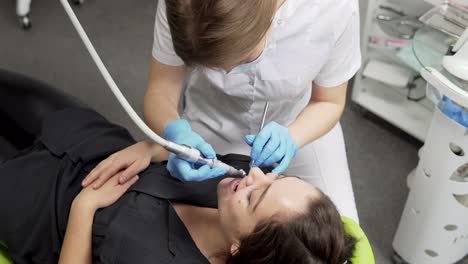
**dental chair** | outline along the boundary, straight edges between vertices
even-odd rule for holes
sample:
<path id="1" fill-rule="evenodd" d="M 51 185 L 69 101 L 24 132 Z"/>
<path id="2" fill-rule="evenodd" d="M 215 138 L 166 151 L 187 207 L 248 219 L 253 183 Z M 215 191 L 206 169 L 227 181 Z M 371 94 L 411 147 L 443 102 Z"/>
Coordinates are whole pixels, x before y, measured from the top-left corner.
<path id="1" fill-rule="evenodd" d="M 30 16 L 30 12 L 31 0 L 17 0 L 16 10 L 19 20 L 20 24 L 23 29 L 28 29 L 32 26 Z M 72 0 L 73 4 L 80 5 L 84 3 L 84 0 Z"/>
<path id="2" fill-rule="evenodd" d="M 34 140 L 33 136 L 40 128 L 41 115 L 46 112 L 50 112 L 50 109 L 60 109 L 66 106 L 77 104 L 83 106 L 83 104 L 74 98 L 61 93 L 46 84 L 21 75 L 0 69 L 0 96 L 19 96 L 2 93 L 2 86 L 20 87 L 28 93 L 23 95 L 25 105 L 33 106 L 35 107 L 26 107 L 20 111 L 12 105 L 8 105 L 8 99 L 5 104 L 0 106 L 0 119 L 4 128 L 0 134 L 0 167 L 3 161 L 14 156 L 17 152 L 31 144 Z M 375 264 L 373 253 L 369 242 L 365 234 L 358 224 L 350 218 L 342 217 L 342 221 L 346 232 L 358 240 L 353 258 L 346 264 Z M 8 247 L 6 243 L 2 242 L 2 238 L 0 233 L 0 264 L 13 264 L 13 260 L 8 254 Z M 33 120 L 28 123 L 22 123 L 20 130 L 14 120 L 10 120 L 2 115 L 11 116 L 18 120 Z M 17 142 L 19 137 L 21 142 Z M 27 116 L 30 118 L 21 118 Z"/>
<path id="3" fill-rule="evenodd" d="M 2 242 L 0 240 L 0 264 L 13 264 L 13 260 L 9 257 L 7 253 L 7 249 L 6 245 Z"/>

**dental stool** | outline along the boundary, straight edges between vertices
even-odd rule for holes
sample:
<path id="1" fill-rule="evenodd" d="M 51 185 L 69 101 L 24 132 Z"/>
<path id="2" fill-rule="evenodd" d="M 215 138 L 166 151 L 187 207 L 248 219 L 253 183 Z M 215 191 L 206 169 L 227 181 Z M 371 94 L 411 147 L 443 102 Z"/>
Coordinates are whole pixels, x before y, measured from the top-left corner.
<path id="1" fill-rule="evenodd" d="M 343 221 L 346 232 L 355 238 L 357 242 L 354 255 L 351 259 L 351 264 L 375 264 L 374 255 L 368 240 L 365 234 L 358 224 L 351 219 L 346 217 L 342 217 L 342 221 Z M 0 264 L 13 264 L 12 260 L 7 254 L 7 248 L 5 244 L 0 241 Z M 346 264 L 350 264 L 349 262 Z"/>
<path id="2" fill-rule="evenodd" d="M 16 12 L 19 19 L 20 25 L 21 25 L 23 29 L 28 29 L 32 26 L 30 16 L 30 12 L 31 0 L 17 0 Z M 84 0 L 73 0 L 73 4 L 80 5 L 84 3 Z"/>

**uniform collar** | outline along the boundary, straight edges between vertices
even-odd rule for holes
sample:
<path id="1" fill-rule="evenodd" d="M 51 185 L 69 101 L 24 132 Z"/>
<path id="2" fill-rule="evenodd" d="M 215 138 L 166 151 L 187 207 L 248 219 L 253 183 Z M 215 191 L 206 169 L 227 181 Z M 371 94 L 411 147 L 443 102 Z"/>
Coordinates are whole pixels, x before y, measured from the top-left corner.
<path id="1" fill-rule="evenodd" d="M 274 28 L 275 27 L 279 25 L 286 19 L 293 17 L 293 16 L 298 8 L 301 8 L 304 4 L 311 5 L 318 5 L 318 4 L 320 0 L 286 0 L 280 7 L 276 12 L 273 21 Z"/>

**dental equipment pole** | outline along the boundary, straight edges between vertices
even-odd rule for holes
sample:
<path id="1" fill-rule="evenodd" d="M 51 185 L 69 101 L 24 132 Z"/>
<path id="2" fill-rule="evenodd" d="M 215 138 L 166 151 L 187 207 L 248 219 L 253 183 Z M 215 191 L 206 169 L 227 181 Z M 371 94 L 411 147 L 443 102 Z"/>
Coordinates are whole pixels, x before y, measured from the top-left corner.
<path id="1" fill-rule="evenodd" d="M 232 176 L 245 176 L 246 174 L 243 170 L 239 170 L 218 160 L 203 158 L 201 154 L 198 150 L 185 145 L 180 145 L 170 141 L 168 141 L 158 135 L 147 126 L 134 110 L 123 95 L 103 63 L 80 23 L 73 10 L 67 0 L 60 0 L 61 3 L 84 44 L 109 87 L 119 102 L 135 124 L 150 138 L 156 143 L 160 145 L 170 152 L 174 153 L 180 158 L 189 162 L 206 164 L 212 167 L 221 167 L 225 169 L 227 173 L 225 174 Z"/>
<path id="2" fill-rule="evenodd" d="M 269 101 L 266 101 L 263 112 L 261 123 L 258 134 L 263 129 L 266 117 L 266 114 L 268 110 L 269 106 Z M 249 162 L 249 167 L 252 168 L 254 166 L 255 160 L 252 159 L 250 163 Z"/>

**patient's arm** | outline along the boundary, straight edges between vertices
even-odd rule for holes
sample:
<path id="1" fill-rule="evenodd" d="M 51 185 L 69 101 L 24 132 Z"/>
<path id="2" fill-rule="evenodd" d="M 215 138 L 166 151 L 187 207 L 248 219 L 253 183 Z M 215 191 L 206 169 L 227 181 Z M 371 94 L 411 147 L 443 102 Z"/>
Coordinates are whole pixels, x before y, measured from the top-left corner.
<path id="1" fill-rule="evenodd" d="M 128 189 L 132 185 L 139 179 L 135 177 L 123 184 L 119 184 L 118 180 L 120 173 L 114 176 L 105 183 L 102 187 L 97 190 L 89 187 L 82 190 L 74 200 L 72 204 L 69 216 L 67 228 L 59 260 L 59 264 L 87 264 L 92 262 L 91 253 L 92 255 L 92 226 L 95 213 L 97 209 L 109 206 L 118 200 Z"/>
<path id="2" fill-rule="evenodd" d="M 151 161 L 160 161 L 168 159 L 168 152 L 160 146 L 150 142 L 139 142 L 115 153 L 99 163 L 86 177 L 83 181 L 82 186 L 86 187 L 92 184 L 95 189 L 101 187 L 106 181 L 117 173 L 122 172 L 118 182 L 123 183 L 131 179 L 148 167 Z"/>
<path id="3" fill-rule="evenodd" d="M 80 264 L 85 264 L 92 263 L 91 252 L 92 226 L 94 215 L 96 210 L 94 208 L 88 207 L 83 203 L 79 203 L 75 200 L 71 207 L 67 228 L 59 260 L 59 264 L 71 264 L 75 263 Z"/>

